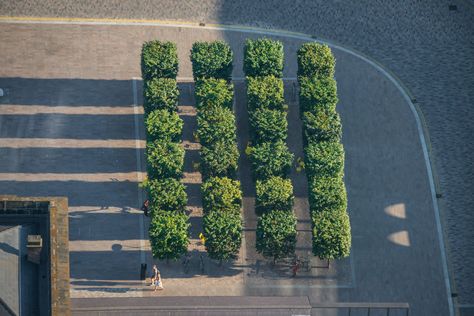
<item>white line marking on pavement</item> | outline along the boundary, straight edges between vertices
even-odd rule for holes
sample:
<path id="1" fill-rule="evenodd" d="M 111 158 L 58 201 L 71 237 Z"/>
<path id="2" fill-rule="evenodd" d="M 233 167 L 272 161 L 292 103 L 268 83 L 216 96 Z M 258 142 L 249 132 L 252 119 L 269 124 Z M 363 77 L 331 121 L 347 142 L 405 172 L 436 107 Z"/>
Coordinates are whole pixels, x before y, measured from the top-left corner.
<path id="1" fill-rule="evenodd" d="M 137 172 L 127 172 L 123 173 L 0 173 L 0 181 L 32 182 L 45 181 L 71 181 L 94 182 L 136 182 L 137 176 Z"/>
<path id="2" fill-rule="evenodd" d="M 49 114 L 79 115 L 132 115 L 137 112 L 129 107 L 113 106 L 54 106 L 32 105 L 20 105 L 2 104 L 0 107 L 0 115 L 26 115 Z M 141 115 L 144 110 L 138 111 Z"/>
<path id="3" fill-rule="evenodd" d="M 139 113 L 138 104 L 137 87 L 136 78 L 132 78 L 133 99 L 134 117 L 134 125 L 136 148 L 136 173 L 138 182 L 141 183 L 143 180 L 143 172 L 141 172 L 141 164 L 140 140 L 138 116 Z M 140 240 L 140 260 L 142 264 L 146 262 L 145 255 L 145 232 L 143 214 L 139 218 Z M 137 187 L 137 197 L 138 205 L 141 206 L 143 202 L 141 187 Z"/>
<path id="4" fill-rule="evenodd" d="M 48 138 L 0 138 L 0 148 L 19 148 L 23 149 L 30 148 L 87 148 L 137 148 L 137 141 L 132 139 L 132 140 L 102 139 L 97 140 L 93 139 L 70 139 Z M 145 148 L 145 141 L 139 140 L 138 148 L 143 149 Z"/>

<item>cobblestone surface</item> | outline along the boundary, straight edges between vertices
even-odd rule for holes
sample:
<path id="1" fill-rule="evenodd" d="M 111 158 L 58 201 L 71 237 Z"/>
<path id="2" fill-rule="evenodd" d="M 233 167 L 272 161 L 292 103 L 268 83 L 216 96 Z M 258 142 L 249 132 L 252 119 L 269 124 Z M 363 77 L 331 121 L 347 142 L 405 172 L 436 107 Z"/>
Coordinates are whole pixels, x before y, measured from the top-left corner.
<path id="1" fill-rule="evenodd" d="M 353 1 L 337 0 L 277 1 L 271 0 L 253 1 L 247 0 L 235 1 L 203 0 L 199 1 L 151 0 L 76 1 L 72 0 L 21 1 L 1 0 L 0 5 L 0 15 L 21 16 L 50 16 L 167 19 L 250 25 L 267 28 L 300 31 L 352 47 L 377 60 L 401 79 L 417 100 L 426 120 L 432 147 L 432 157 L 443 197 L 440 204 L 449 240 L 450 263 L 454 272 L 460 303 L 474 303 L 474 238 L 472 205 L 474 205 L 473 161 L 474 143 L 471 138 L 474 133 L 474 114 L 470 108 L 474 102 L 474 6 L 472 1 L 454 0 L 450 1 L 438 0 L 408 1 L 370 0 Z M 449 11 L 448 4 L 457 4 L 457 10 Z"/>

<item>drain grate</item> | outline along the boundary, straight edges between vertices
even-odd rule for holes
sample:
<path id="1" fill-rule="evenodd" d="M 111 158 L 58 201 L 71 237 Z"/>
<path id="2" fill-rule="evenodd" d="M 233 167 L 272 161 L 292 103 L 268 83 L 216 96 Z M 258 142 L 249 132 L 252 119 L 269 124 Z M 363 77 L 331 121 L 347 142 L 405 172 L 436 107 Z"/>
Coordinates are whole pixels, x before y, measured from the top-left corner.
<path id="1" fill-rule="evenodd" d="M 457 11 L 457 5 L 449 5 L 449 10 L 452 11 Z"/>

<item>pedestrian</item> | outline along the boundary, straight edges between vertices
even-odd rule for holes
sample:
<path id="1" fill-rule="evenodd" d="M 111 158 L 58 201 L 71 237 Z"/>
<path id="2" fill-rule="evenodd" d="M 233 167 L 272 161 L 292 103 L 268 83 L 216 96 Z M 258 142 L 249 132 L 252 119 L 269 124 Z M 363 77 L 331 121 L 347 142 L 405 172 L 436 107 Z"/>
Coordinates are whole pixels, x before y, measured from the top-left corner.
<path id="1" fill-rule="evenodd" d="M 155 287 L 154 291 L 158 290 L 157 289 L 157 287 L 161 290 L 165 289 L 164 288 L 162 282 L 161 275 L 158 269 L 157 274 L 157 279 L 155 283 Z"/>
<path id="2" fill-rule="evenodd" d="M 157 282 L 158 274 L 159 270 L 158 270 L 156 265 L 153 265 L 152 272 L 151 282 L 151 286 L 155 286 L 156 282 Z"/>
<path id="3" fill-rule="evenodd" d="M 156 265 L 153 265 L 152 272 L 151 282 L 151 286 L 154 286 L 154 291 L 156 291 L 158 287 L 160 290 L 163 289 L 162 281 L 160 271 L 158 270 Z"/>
<path id="4" fill-rule="evenodd" d="M 148 216 L 149 205 L 149 201 L 147 198 L 143 203 L 142 208 L 141 208 L 144 213 L 145 216 Z"/>

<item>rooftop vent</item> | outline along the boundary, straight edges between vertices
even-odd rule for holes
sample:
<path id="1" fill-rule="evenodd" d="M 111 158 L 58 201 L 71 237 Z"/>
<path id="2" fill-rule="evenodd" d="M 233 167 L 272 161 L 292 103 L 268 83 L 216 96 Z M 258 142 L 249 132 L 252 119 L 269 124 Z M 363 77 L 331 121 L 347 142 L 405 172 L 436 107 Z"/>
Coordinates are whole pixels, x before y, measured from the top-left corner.
<path id="1" fill-rule="evenodd" d="M 41 235 L 28 235 L 27 240 L 27 248 L 38 248 L 42 247 L 42 240 Z"/>

